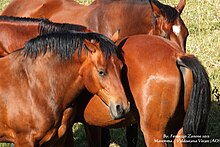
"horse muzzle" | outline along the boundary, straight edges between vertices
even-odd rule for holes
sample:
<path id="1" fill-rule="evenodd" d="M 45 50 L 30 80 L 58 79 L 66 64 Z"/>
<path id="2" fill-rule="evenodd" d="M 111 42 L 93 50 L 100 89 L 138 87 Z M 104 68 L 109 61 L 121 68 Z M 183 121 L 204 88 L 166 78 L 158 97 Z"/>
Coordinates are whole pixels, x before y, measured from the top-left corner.
<path id="1" fill-rule="evenodd" d="M 111 115 L 113 119 L 119 119 L 125 116 L 130 110 L 130 102 L 128 102 L 127 106 L 125 106 L 122 104 L 116 104 L 110 103 L 109 107 Z"/>

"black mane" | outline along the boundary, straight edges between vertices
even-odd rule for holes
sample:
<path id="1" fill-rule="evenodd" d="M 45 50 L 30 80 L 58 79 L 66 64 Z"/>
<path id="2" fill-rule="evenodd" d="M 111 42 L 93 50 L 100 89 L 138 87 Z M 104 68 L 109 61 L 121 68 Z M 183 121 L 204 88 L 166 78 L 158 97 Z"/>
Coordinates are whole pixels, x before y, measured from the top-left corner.
<path id="1" fill-rule="evenodd" d="M 41 35 L 44 34 L 46 34 L 63 31 L 66 32 L 71 32 L 69 31 L 76 32 L 84 32 L 88 29 L 84 26 L 79 25 L 64 23 L 55 23 L 48 20 L 43 20 L 45 21 L 41 21 L 39 25 L 39 31 Z"/>
<path id="2" fill-rule="evenodd" d="M 176 9 L 168 5 L 165 5 L 161 3 L 157 0 L 152 0 L 152 1 L 160 10 L 164 15 L 165 13 L 166 18 L 167 16 L 167 21 L 170 22 L 171 22 L 175 21 L 178 16 L 178 13 Z"/>
<path id="3" fill-rule="evenodd" d="M 100 46 L 103 53 L 106 59 L 108 59 L 111 54 L 117 54 L 117 56 L 120 56 L 119 52 L 113 42 L 109 39 L 103 35 L 96 33 L 80 33 L 61 32 L 57 33 L 54 33 L 42 35 L 30 40 L 25 46 L 23 50 L 26 57 L 37 58 L 37 56 L 47 54 L 45 53 L 50 52 L 56 54 L 60 56 L 61 60 L 64 60 L 71 59 L 77 48 L 78 50 L 78 56 L 80 57 L 83 48 L 87 51 L 87 49 L 84 45 L 84 40 L 86 39 L 92 41 L 90 40 L 95 40 L 95 41 L 100 43 Z"/>
<path id="4" fill-rule="evenodd" d="M 40 22 L 45 20 L 49 20 L 45 18 L 33 18 L 21 17 L 7 16 L 0 16 L 0 21 L 4 21 L 19 22 L 37 22 L 35 23 Z"/>
<path id="5" fill-rule="evenodd" d="M 0 21 L 18 22 L 26 23 L 24 22 L 31 23 L 38 23 L 39 25 L 39 31 L 40 35 L 46 34 L 53 33 L 61 31 L 67 31 L 65 32 L 72 31 L 79 31 L 83 32 L 87 30 L 88 29 L 84 26 L 71 24 L 65 23 L 55 23 L 50 21 L 46 18 L 32 18 L 22 17 L 4 16 L 0 16 Z"/>

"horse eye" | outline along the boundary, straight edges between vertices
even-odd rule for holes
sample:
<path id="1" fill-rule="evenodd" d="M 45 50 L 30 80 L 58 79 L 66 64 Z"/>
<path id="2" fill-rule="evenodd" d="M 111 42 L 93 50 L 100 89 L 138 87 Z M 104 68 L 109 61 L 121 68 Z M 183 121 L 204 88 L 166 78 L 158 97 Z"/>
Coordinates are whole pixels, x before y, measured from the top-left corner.
<path id="1" fill-rule="evenodd" d="M 104 77 L 106 73 L 105 72 L 103 69 L 99 69 L 98 72 L 99 76 L 103 77 L 103 75 Z"/>

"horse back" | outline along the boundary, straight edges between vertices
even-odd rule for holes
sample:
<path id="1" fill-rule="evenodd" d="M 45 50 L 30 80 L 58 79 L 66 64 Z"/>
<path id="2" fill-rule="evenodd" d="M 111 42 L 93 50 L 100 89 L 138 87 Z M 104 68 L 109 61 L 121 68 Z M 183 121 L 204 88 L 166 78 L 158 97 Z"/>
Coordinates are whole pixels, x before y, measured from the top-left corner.
<path id="1" fill-rule="evenodd" d="M 49 16 L 55 11 L 57 11 L 68 5 L 80 5 L 76 2 L 71 0 L 61 0 L 63 1 L 57 0 L 37 0 L 33 1 L 29 0 L 21 1 L 23 0 L 13 0 L 4 10 L 2 13 L 2 15 L 11 16 L 17 16 L 30 17 L 36 13 L 38 13 L 42 15 L 40 16 L 37 17 L 45 17 Z M 45 15 L 45 11 L 50 14 Z"/>
<path id="2" fill-rule="evenodd" d="M 122 1 L 116 1 L 106 4 L 102 4 L 98 3 L 95 5 L 89 5 L 91 6 L 95 6 L 96 8 L 91 12 L 87 18 L 87 24 L 91 29 L 103 34 L 108 35 L 106 36 L 110 37 L 118 30 L 120 30 L 120 38 L 136 34 L 146 33 L 148 34 L 153 28 L 153 19 L 154 21 L 152 10 L 150 5 L 144 5 L 140 3 L 129 3 Z"/>
<path id="3" fill-rule="evenodd" d="M 21 16 L 28 17 L 30 14 L 30 10 L 35 9 L 37 7 L 42 4 L 43 0 L 37 0 L 33 1 L 29 0 L 22 1 L 24 0 L 13 0 L 3 11 L 1 15 L 10 16 Z"/>

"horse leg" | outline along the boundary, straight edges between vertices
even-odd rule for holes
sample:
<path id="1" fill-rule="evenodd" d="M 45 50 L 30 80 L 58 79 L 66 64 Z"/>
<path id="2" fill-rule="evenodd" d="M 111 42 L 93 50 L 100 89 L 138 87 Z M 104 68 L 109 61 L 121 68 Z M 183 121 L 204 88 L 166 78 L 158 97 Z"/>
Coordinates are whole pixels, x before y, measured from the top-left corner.
<path id="1" fill-rule="evenodd" d="M 35 146 L 31 143 L 19 143 L 15 142 L 14 145 L 14 147 L 33 147 Z"/>
<path id="2" fill-rule="evenodd" d="M 160 104 L 159 100 L 157 104 L 153 103 L 155 102 L 151 102 L 150 101 L 149 106 L 143 107 L 145 108 L 144 111 L 140 109 L 138 109 L 142 111 L 139 111 L 140 115 L 140 126 L 141 130 L 143 133 L 146 146 L 153 147 L 164 147 L 166 146 L 165 142 L 163 142 L 166 125 L 168 120 L 165 119 L 161 116 L 164 115 L 159 113 L 164 112 L 158 106 L 156 109 L 158 111 L 155 111 L 156 104 L 157 105 L 160 105 L 159 102 Z"/>
<path id="3" fill-rule="evenodd" d="M 75 112 L 74 112 L 72 107 L 68 107 L 70 108 L 65 109 L 63 113 L 62 122 L 61 120 L 61 125 L 58 130 L 58 136 L 59 140 L 57 144 L 56 142 L 56 146 L 63 147 L 73 147 L 74 145 L 73 133 L 72 129 L 73 123 L 75 116 Z"/>
<path id="4" fill-rule="evenodd" d="M 33 141 L 34 140 L 29 138 L 28 140 L 28 137 L 24 135 L 21 136 L 18 136 L 15 142 L 14 143 L 14 147 L 32 147 L 39 146 L 39 144 L 37 144 L 37 143 Z"/>
<path id="5" fill-rule="evenodd" d="M 138 133 L 138 125 L 136 122 L 136 124 L 126 127 L 126 132 L 127 146 L 130 147 L 136 147 L 137 143 Z"/>
<path id="6" fill-rule="evenodd" d="M 150 130 L 152 129 L 145 127 L 147 128 L 143 129 L 142 130 L 143 133 L 146 146 L 153 147 L 165 147 L 166 145 L 163 141 L 163 136 L 164 132 L 162 131 Z"/>
<path id="7" fill-rule="evenodd" d="M 145 109 L 141 111 L 139 111 L 140 113 L 140 126 L 143 133 L 145 142 L 147 146 L 152 147 L 150 146 L 157 147 L 164 147 L 166 146 L 166 142 L 165 131 L 166 128 L 169 120 L 171 116 L 174 112 L 176 103 L 174 99 L 172 99 L 175 104 L 175 105 L 171 103 L 173 102 L 160 101 L 158 100 L 155 104 L 153 101 L 148 103 L 149 106 L 144 107 Z M 168 106 L 164 106 L 164 104 L 166 105 Z"/>
<path id="8" fill-rule="evenodd" d="M 102 147 L 109 147 L 110 143 L 110 133 L 109 129 L 103 128 L 101 130 L 101 143 Z"/>
<path id="9" fill-rule="evenodd" d="M 175 79 L 174 76 L 168 80 L 155 80 L 153 79 L 144 85 L 142 90 L 140 90 L 144 93 L 139 93 L 139 95 L 135 96 L 138 98 L 136 99 L 135 99 L 138 110 L 140 117 L 140 126 L 143 133 L 146 145 L 152 147 L 150 146 L 157 147 L 162 147 L 166 146 L 165 138 L 164 136 L 166 127 L 167 127 L 168 122 L 171 117 L 175 112 L 175 110 L 179 101 L 179 97 L 181 80 L 180 79 L 177 75 Z"/>
<path id="10" fill-rule="evenodd" d="M 67 130 L 65 138 L 65 142 L 64 147 L 73 147 L 74 146 L 74 142 L 72 128 L 71 126 L 68 130 L 67 128 Z"/>
<path id="11" fill-rule="evenodd" d="M 89 125 L 84 123 L 85 130 L 88 141 L 89 146 L 92 147 L 102 147 L 101 142 L 101 128 L 96 126 Z"/>
<path id="12" fill-rule="evenodd" d="M 74 145 L 74 141 L 73 136 L 72 127 L 71 127 L 67 128 L 67 129 L 64 135 L 60 138 L 59 139 L 57 143 L 56 141 L 56 147 L 73 147 Z"/>

